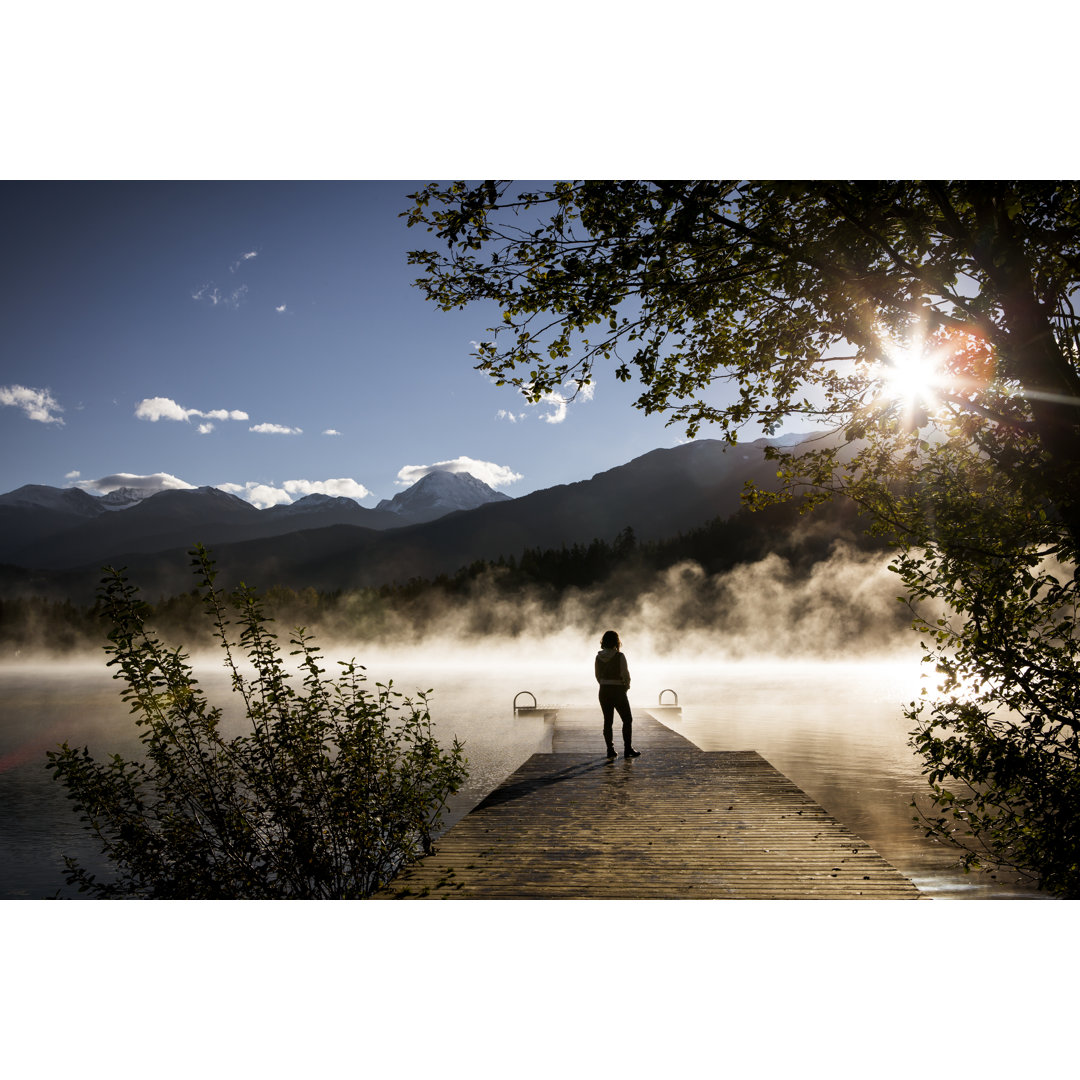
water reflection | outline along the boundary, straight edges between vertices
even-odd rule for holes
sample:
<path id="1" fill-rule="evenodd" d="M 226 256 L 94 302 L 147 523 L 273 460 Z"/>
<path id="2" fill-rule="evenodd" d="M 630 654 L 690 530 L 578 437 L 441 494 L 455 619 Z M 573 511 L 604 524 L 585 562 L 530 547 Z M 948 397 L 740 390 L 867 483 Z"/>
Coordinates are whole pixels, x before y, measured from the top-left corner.
<path id="1" fill-rule="evenodd" d="M 894 662 L 835 664 L 740 664 L 705 672 L 686 670 L 684 700 L 698 703 L 684 708 L 679 731 L 705 750 L 754 749 L 912 880 L 926 895 L 938 898 L 1045 898 L 1033 889 L 982 875 L 963 874 L 953 851 L 925 837 L 912 823 L 911 797 L 926 790 L 919 763 L 907 744 L 909 725 L 900 708 L 917 697 L 923 684 L 918 662 Z"/>
<path id="2" fill-rule="evenodd" d="M 636 659 L 631 701 L 636 709 L 648 709 L 665 686 L 677 689 L 683 714 L 665 718 L 672 727 L 704 750 L 755 750 L 914 881 L 929 896 L 937 898 L 1035 898 L 1038 893 L 958 871 L 954 853 L 923 837 L 911 824 L 910 797 L 926 785 L 907 743 L 907 725 L 899 706 L 919 693 L 918 662 L 830 664 L 679 662 Z M 95 872 L 107 869 L 93 839 L 83 830 L 62 791 L 44 768 L 44 751 L 62 741 L 89 745 L 93 753 L 138 754 L 138 735 L 109 671 L 97 662 L 85 667 L 0 668 L 0 898 L 37 898 L 74 894 L 63 882 L 62 853 L 74 855 Z M 572 667 L 540 657 L 530 661 L 409 656 L 378 656 L 367 661 L 372 682 L 393 679 L 396 690 L 433 687 L 432 714 L 441 740 L 463 739 L 471 777 L 448 807 L 448 824 L 457 821 L 534 753 L 550 750 L 551 727 L 539 716 L 514 716 L 511 705 L 516 692 L 528 688 L 545 701 L 577 706 L 596 705 L 589 663 Z M 207 665 L 199 674 L 212 703 L 226 705 L 226 726 L 244 723 L 224 672 Z M 602 749 L 597 706 L 598 756 Z"/>

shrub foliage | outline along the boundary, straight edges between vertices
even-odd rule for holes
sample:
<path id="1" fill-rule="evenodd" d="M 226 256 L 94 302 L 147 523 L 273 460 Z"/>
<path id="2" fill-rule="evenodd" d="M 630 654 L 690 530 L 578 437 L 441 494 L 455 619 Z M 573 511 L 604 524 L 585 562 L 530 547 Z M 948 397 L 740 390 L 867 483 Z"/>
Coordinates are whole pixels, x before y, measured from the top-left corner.
<path id="1" fill-rule="evenodd" d="M 431 849 L 448 795 L 459 789 L 466 776 L 462 744 L 442 749 L 434 737 L 425 692 L 407 699 L 387 684 L 368 691 L 364 669 L 354 661 L 343 663 L 337 680 L 326 679 L 318 649 L 302 627 L 290 639 L 300 671 L 292 675 L 257 594 L 244 584 L 225 597 L 214 586 L 215 571 L 208 553 L 200 546 L 191 553 L 205 609 L 249 721 L 241 733 L 229 736 L 222 729 L 222 708 L 209 704 L 183 651 L 163 645 L 146 623 L 147 607 L 121 572 L 112 569 L 102 581 L 101 606 L 112 627 L 107 649 L 145 747 L 142 760 L 94 759 L 88 749 L 65 745 L 49 754 L 49 765 L 116 869 L 113 881 L 98 880 L 74 859 L 66 858 L 68 882 L 98 898 L 229 899 L 236 898 L 362 898 L 370 896 L 407 864 Z"/>

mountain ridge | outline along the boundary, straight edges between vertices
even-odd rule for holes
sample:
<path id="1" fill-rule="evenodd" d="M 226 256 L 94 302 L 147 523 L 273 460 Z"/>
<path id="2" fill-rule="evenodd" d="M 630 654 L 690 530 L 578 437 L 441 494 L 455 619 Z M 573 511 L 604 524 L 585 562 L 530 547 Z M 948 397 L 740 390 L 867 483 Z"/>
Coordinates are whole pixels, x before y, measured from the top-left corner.
<path id="1" fill-rule="evenodd" d="M 557 548 L 598 538 L 609 540 L 629 526 L 642 541 L 664 539 L 736 512 L 747 480 L 765 486 L 775 481 L 776 465 L 764 458 L 768 439 L 733 446 L 718 440 L 703 440 L 655 450 L 583 480 L 454 512 L 427 522 L 404 524 L 396 513 L 355 507 L 361 514 L 347 521 L 287 512 L 290 508 L 257 509 L 221 491 L 214 498 L 222 516 L 215 522 L 185 515 L 184 526 L 191 535 L 154 529 L 154 495 L 141 504 L 146 527 L 137 538 L 115 534 L 92 519 L 81 534 L 95 533 L 97 554 L 67 549 L 66 562 L 53 550 L 51 566 L 40 560 L 21 564 L 0 553 L 0 561 L 10 564 L 0 577 L 3 591 L 20 590 L 19 579 L 64 595 L 92 596 L 103 561 L 128 566 L 131 578 L 149 593 L 165 595 L 191 588 L 186 552 L 196 540 L 211 548 L 225 584 L 246 580 L 265 588 L 275 584 L 328 590 L 375 586 L 452 572 L 473 561 L 520 554 L 526 548 Z M 250 530 L 251 515 L 266 515 L 277 509 L 278 531 L 268 534 Z M 365 515 L 382 515 L 394 525 L 379 529 L 364 525 Z M 170 502 L 196 502 L 191 492 L 174 490 Z M 108 523 L 123 520 L 140 509 L 107 514 Z M 50 545 L 41 542 L 32 550 L 49 557 Z M 318 506 L 334 511 L 338 504 L 319 501 Z"/>

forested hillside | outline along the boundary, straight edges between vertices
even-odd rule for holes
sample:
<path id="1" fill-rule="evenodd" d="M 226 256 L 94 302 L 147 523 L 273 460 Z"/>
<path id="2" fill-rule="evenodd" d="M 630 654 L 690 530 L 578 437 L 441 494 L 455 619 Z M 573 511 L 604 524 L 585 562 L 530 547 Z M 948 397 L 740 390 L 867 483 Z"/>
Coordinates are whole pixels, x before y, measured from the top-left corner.
<path id="1" fill-rule="evenodd" d="M 865 525 L 852 504 L 836 502 L 801 516 L 797 504 L 785 504 L 752 513 L 745 510 L 665 540 L 639 541 L 630 527 L 611 541 L 601 539 L 555 548 L 528 548 L 496 558 L 476 560 L 452 573 L 411 579 L 378 587 L 343 590 L 298 589 L 261 582 L 269 610 L 281 628 L 303 625 L 314 630 L 320 637 L 353 641 L 420 640 L 437 626 L 445 631 L 450 613 L 461 636 L 525 634 L 540 610 L 552 615 L 570 597 L 612 615 L 631 606 L 639 595 L 664 590 L 663 575 L 681 564 L 690 564 L 706 579 L 775 556 L 789 580 L 805 579 L 836 552 L 836 545 L 867 553 L 884 551 L 882 545 L 866 534 Z M 44 651 L 66 654 L 104 644 L 104 627 L 93 606 L 26 596 L 0 600 L 0 652 L 7 658 Z M 166 639 L 193 649 L 210 643 L 196 592 L 191 591 L 151 600 L 148 619 Z M 684 601 L 671 615 L 676 623 L 705 626 L 713 615 L 701 589 L 702 602 L 689 609 Z"/>

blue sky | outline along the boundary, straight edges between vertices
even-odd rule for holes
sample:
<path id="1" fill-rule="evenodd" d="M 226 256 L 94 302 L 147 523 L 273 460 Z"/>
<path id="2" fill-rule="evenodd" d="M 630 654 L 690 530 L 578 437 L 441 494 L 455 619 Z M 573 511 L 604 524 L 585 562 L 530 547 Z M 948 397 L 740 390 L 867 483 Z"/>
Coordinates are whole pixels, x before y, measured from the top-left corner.
<path id="1" fill-rule="evenodd" d="M 494 321 L 492 307 L 445 313 L 422 298 L 405 252 L 429 244 L 430 237 L 398 217 L 421 182 L 16 182 L 3 184 L 0 302 L 0 491 L 32 483 L 105 491 L 122 477 L 166 474 L 187 485 L 221 485 L 262 506 L 323 489 L 373 505 L 439 463 L 471 471 L 511 496 L 580 479 L 681 439 L 682 433 L 632 409 L 634 388 L 601 378 L 590 400 L 532 406 L 473 369 L 472 345 Z"/>
<path id="2" fill-rule="evenodd" d="M 682 439 L 682 432 L 631 408 L 638 389 L 600 374 L 592 400 L 534 406 L 473 370 L 470 346 L 498 316 L 480 307 L 445 314 L 423 300 L 405 253 L 430 241 L 398 216 L 422 181 L 319 179 L 434 175 L 711 176 L 1067 175 L 1067 145 L 1029 118 L 1009 136 L 1009 160 L 1000 162 L 999 118 L 1016 109 L 1013 83 L 992 87 L 962 138 L 912 119 L 908 95 L 852 95 L 850 86 L 902 67 L 907 86 L 939 77 L 939 54 L 924 48 L 924 20 L 882 11 L 878 27 L 793 5 L 779 35 L 774 11 L 711 13 L 727 37 L 742 43 L 716 68 L 716 31 L 686 36 L 684 19 L 702 23 L 700 5 L 661 26 L 611 22 L 607 8 L 572 8 L 576 34 L 597 34 L 605 45 L 563 79 L 564 21 L 521 18 L 529 33 L 514 35 L 502 9 L 475 20 L 425 0 L 419 7 L 352 12 L 315 3 L 306 22 L 272 19 L 243 4 L 215 8 L 211 34 L 198 6 L 187 15 L 65 10 L 66 33 L 54 33 L 52 8 L 14 8 L 0 87 L 11 102 L 1 149 L 0 221 L 0 492 L 33 482 L 58 486 L 166 474 L 187 485 L 221 485 L 263 505 L 318 490 L 357 495 L 369 507 L 433 465 L 457 463 L 511 496 L 581 479 Z M 846 62 L 816 66 L 813 80 L 802 78 L 811 31 Z M 969 53 L 996 48 L 995 22 L 967 26 Z M 1061 100 L 1071 68 L 1064 62 L 1037 68 L 1060 81 L 1042 96 Z M 164 182 L 156 177 L 312 177 L 311 181 L 243 180 Z M 1042 56 L 1042 23 L 1009 31 Z M 844 47 L 847 32 L 873 38 L 873 49 Z M 648 93 L 624 80 L 647 63 Z M 80 182 L 83 177 L 149 177 L 145 182 Z"/>

